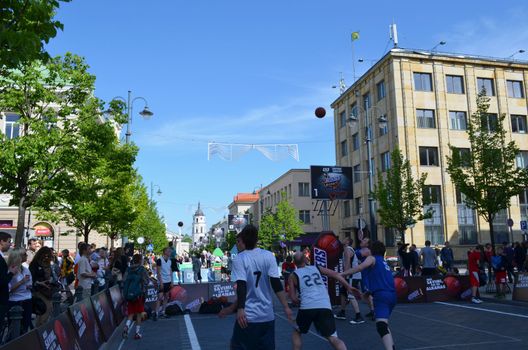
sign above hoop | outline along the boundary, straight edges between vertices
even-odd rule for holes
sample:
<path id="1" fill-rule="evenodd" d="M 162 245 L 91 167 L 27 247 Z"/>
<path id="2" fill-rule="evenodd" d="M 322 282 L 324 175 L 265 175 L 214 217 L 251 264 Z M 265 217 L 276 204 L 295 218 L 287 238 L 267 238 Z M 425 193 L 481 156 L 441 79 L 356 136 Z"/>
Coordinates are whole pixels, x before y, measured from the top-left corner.
<path id="1" fill-rule="evenodd" d="M 344 199 L 346 200 L 353 199 L 352 182 L 352 167 L 325 166 L 310 166 L 311 178 L 311 199 L 328 200 Z"/>

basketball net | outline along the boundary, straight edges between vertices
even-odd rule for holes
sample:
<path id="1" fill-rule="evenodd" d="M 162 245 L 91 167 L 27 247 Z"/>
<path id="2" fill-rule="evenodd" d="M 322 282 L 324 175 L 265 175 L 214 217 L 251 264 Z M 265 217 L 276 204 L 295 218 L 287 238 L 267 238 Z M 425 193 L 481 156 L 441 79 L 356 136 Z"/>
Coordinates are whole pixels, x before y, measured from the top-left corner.
<path id="1" fill-rule="evenodd" d="M 297 161 L 299 161 L 299 153 L 297 144 L 241 144 L 219 143 L 214 142 L 212 143 L 208 143 L 208 160 L 217 155 L 221 160 L 230 161 L 237 160 L 245 154 L 252 150 L 257 150 L 267 158 L 273 161 L 279 161 L 288 158 L 292 158 Z"/>

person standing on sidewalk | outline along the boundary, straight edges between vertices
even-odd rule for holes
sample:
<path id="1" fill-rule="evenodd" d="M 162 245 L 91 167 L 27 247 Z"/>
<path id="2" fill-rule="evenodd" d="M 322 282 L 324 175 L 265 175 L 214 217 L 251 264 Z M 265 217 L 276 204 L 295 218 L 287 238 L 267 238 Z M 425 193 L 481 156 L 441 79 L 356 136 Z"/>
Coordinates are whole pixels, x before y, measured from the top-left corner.
<path id="1" fill-rule="evenodd" d="M 147 271 L 143 266 L 143 256 L 140 254 L 134 254 L 131 265 L 127 270 L 125 274 L 123 293 L 124 297 L 127 302 L 127 311 L 128 317 L 123 332 L 123 338 L 127 338 L 134 317 L 136 321 L 135 334 L 134 339 L 138 340 L 142 338 L 142 335 L 140 331 L 140 325 L 145 312 L 144 308 L 144 304 L 147 287 L 149 280 Z"/>
<path id="2" fill-rule="evenodd" d="M 23 265 L 26 261 L 27 257 L 27 253 L 24 249 L 20 248 L 11 251 L 8 258 L 8 266 L 19 267 L 9 283 L 9 309 L 14 306 L 19 306 L 23 308 L 21 334 L 25 334 L 29 329 L 33 327 L 32 322 L 32 283 L 31 274 L 28 268 Z"/>
<path id="3" fill-rule="evenodd" d="M 173 272 L 179 273 L 179 269 L 177 265 L 176 261 L 170 258 L 171 248 L 167 247 L 163 251 L 163 256 L 156 260 L 157 272 L 157 277 L 160 289 L 158 299 L 156 306 L 156 312 L 154 316 L 156 320 L 158 316 L 162 317 L 166 317 L 165 313 L 165 309 L 170 296 L 170 291 L 174 284 L 173 279 Z"/>
<path id="4" fill-rule="evenodd" d="M 507 282 L 506 273 L 506 259 L 502 247 L 497 247 L 496 251 L 496 255 L 492 257 L 492 266 L 495 274 L 496 294 L 495 298 L 504 298 L 506 289 Z"/>
<path id="5" fill-rule="evenodd" d="M 435 250 L 431 247 L 431 243 L 428 239 L 425 243 L 425 247 L 421 249 L 420 255 L 422 259 L 422 266 L 423 264 L 422 275 L 425 276 L 431 276 L 436 273 L 437 261 L 437 256 Z"/>
<path id="6" fill-rule="evenodd" d="M 78 262 L 77 278 L 79 281 L 78 287 L 82 287 L 82 299 L 89 297 L 91 295 L 91 291 L 92 285 L 97 276 L 95 271 L 93 271 L 92 266 L 89 260 L 91 253 L 90 249 L 90 245 L 86 244 L 82 244 L 79 249 L 80 258 Z"/>
<path id="7" fill-rule="evenodd" d="M 478 288 L 480 287 L 480 281 L 479 276 L 482 257 L 481 252 L 484 248 L 480 245 L 477 245 L 474 249 L 469 252 L 468 257 L 468 270 L 470 279 L 470 283 L 472 292 L 472 297 L 471 302 L 477 304 L 482 303 L 482 300 L 477 297 Z"/>
<path id="8" fill-rule="evenodd" d="M 448 271 L 446 272 L 451 272 L 453 267 L 454 257 L 453 251 L 448 241 L 446 241 L 444 247 L 441 249 L 440 254 L 441 259 L 442 263 L 442 267 L 443 267 Z"/>
<path id="9" fill-rule="evenodd" d="M 4 329 L 5 318 L 9 310 L 8 306 L 9 296 L 9 283 L 12 279 L 17 270 L 17 266 L 9 266 L 4 255 L 9 251 L 11 244 L 11 234 L 4 232 L 0 232 L 0 330 Z"/>
<path id="10" fill-rule="evenodd" d="M 365 322 L 361 314 L 359 307 L 358 302 L 352 293 L 348 293 L 345 285 L 341 284 L 340 289 L 340 303 L 341 301 L 340 310 L 333 316 L 337 319 L 346 320 L 346 311 L 345 311 L 348 300 L 351 303 L 355 313 L 355 317 L 350 322 L 350 324 L 360 324 Z M 357 267 L 359 260 L 355 253 L 355 252 L 351 245 L 352 243 L 350 238 L 346 237 L 342 242 L 344 247 L 343 256 L 343 269 L 347 270 L 352 267 Z M 359 288 L 359 282 L 361 279 L 361 274 L 359 271 L 350 278 L 352 284 L 355 288 Z"/>

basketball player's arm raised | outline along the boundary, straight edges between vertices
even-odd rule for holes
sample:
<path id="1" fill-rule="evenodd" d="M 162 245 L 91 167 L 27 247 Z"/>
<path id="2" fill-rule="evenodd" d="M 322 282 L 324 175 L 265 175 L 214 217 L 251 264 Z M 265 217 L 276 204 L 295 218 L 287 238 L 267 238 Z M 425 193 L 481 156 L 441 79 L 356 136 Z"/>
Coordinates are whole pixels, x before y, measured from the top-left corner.
<path id="1" fill-rule="evenodd" d="M 362 271 L 367 268 L 374 265 L 376 261 L 374 257 L 370 256 L 368 256 L 363 263 L 355 267 L 350 268 L 341 273 L 341 276 L 345 277 L 356 273 Z"/>
<path id="2" fill-rule="evenodd" d="M 346 247 L 345 248 L 343 258 L 344 258 L 343 265 L 344 270 L 348 270 L 351 266 L 350 267 L 351 259 L 352 250 Z"/>
<path id="3" fill-rule="evenodd" d="M 343 276 L 335 271 L 322 267 L 318 267 L 318 268 L 321 273 L 322 274 L 334 279 L 340 282 L 342 286 L 346 288 L 349 292 L 351 292 L 355 291 L 360 293 L 360 291 L 353 287 L 349 285 L 349 284 Z"/>

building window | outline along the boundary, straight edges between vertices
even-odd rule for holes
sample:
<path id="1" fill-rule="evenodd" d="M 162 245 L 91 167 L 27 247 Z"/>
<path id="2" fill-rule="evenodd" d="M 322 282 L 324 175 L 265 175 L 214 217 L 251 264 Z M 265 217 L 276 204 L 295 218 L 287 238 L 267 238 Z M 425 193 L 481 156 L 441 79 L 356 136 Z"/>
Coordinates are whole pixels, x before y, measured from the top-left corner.
<path id="1" fill-rule="evenodd" d="M 15 114 L 7 114 L 5 117 L 5 125 L 4 134 L 7 139 L 11 139 L 18 138 L 20 135 L 20 126 L 18 122 L 19 122 L 20 116 L 19 116 Z"/>
<path id="2" fill-rule="evenodd" d="M 482 92 L 484 90 L 486 96 L 495 96 L 494 82 L 493 79 L 489 78 L 477 78 L 477 83 L 478 93 Z"/>
<path id="3" fill-rule="evenodd" d="M 387 171 L 390 167 L 390 154 L 389 152 L 385 152 L 381 154 L 381 168 L 382 172 L 383 172 Z"/>
<path id="4" fill-rule="evenodd" d="M 347 140 L 345 140 L 341 142 L 341 156 L 344 157 L 348 155 L 348 144 Z"/>
<path id="5" fill-rule="evenodd" d="M 384 123 L 379 123 L 379 136 L 382 136 L 387 134 L 388 132 L 388 122 L 383 122 Z M 387 116 L 385 115 L 381 116 L 383 117 L 388 121 Z"/>
<path id="6" fill-rule="evenodd" d="M 466 112 L 460 111 L 449 111 L 450 121 L 450 125 L 452 130 L 467 130 L 467 117 Z"/>
<path id="7" fill-rule="evenodd" d="M 507 80 L 507 83 L 508 97 L 515 98 L 524 98 L 523 84 L 522 81 L 519 81 Z"/>
<path id="8" fill-rule="evenodd" d="M 432 84 L 432 78 L 430 73 L 419 73 L 415 72 L 414 74 L 414 78 L 415 90 L 418 91 L 433 91 Z"/>
<path id="9" fill-rule="evenodd" d="M 396 237 L 395 229 L 387 227 L 385 227 L 385 245 L 388 247 L 395 247 L 397 238 Z"/>
<path id="10" fill-rule="evenodd" d="M 365 111 L 367 111 L 371 106 L 371 102 L 370 93 L 365 93 L 367 94 L 363 95 L 363 106 Z"/>
<path id="11" fill-rule="evenodd" d="M 499 243 L 506 242 L 510 242 L 509 232 L 509 228 L 507 225 L 507 221 L 509 217 L 508 214 L 507 209 L 503 209 L 495 214 L 495 219 L 493 223 L 495 237 L 495 241 Z"/>
<path id="12" fill-rule="evenodd" d="M 442 220 L 441 188 L 441 186 L 425 186 L 423 194 L 423 201 L 428 204 L 424 205 L 424 213 L 431 212 L 432 214 L 431 218 L 424 220 L 425 235 L 425 239 L 431 241 L 432 244 L 443 244 L 445 240 L 444 238 Z"/>
<path id="13" fill-rule="evenodd" d="M 422 109 L 418 109 L 416 110 L 417 118 L 418 128 L 436 128 L 435 117 L 435 115 L 434 110 Z"/>
<path id="14" fill-rule="evenodd" d="M 465 195 L 458 190 L 456 191 L 457 211 L 458 222 L 459 236 L 459 244 L 463 245 L 478 244 L 478 236 L 477 232 L 475 211 L 466 205 Z"/>
<path id="15" fill-rule="evenodd" d="M 525 115 L 511 115 L 512 132 L 517 133 L 526 133 L 527 131 L 527 120 Z"/>
<path id="16" fill-rule="evenodd" d="M 346 218 L 350 217 L 351 215 L 350 201 L 346 200 L 347 201 L 343 201 L 343 216 Z"/>
<path id="17" fill-rule="evenodd" d="M 357 183 L 361 181 L 361 172 L 360 165 L 358 164 L 353 167 L 353 179 L 354 183 Z"/>
<path id="18" fill-rule="evenodd" d="M 346 126 L 346 111 L 342 111 L 341 113 L 340 111 L 340 128 L 342 128 Z"/>
<path id="19" fill-rule="evenodd" d="M 528 188 L 526 188 L 519 196 L 520 209 L 521 213 L 521 220 L 528 220 Z"/>
<path id="20" fill-rule="evenodd" d="M 359 118 L 358 112 L 357 105 L 356 103 L 352 103 L 354 104 L 350 105 L 350 116 L 352 116 L 356 118 Z"/>
<path id="21" fill-rule="evenodd" d="M 419 147 L 420 165 L 427 166 L 439 166 L 438 149 L 437 147 Z"/>
<path id="22" fill-rule="evenodd" d="M 470 160 L 471 153 L 469 148 L 454 148 L 453 152 L 457 152 L 460 159 L 461 163 L 460 163 L 462 167 L 469 167 L 471 164 L 471 158 Z"/>
<path id="23" fill-rule="evenodd" d="M 381 82 L 377 83 L 376 88 L 377 86 L 377 100 L 379 101 L 383 99 L 386 95 L 385 88 L 385 86 L 383 79 Z"/>
<path id="24" fill-rule="evenodd" d="M 310 183 L 300 182 L 298 184 L 298 193 L 299 197 L 309 197 L 310 195 Z"/>
<path id="25" fill-rule="evenodd" d="M 304 224 L 310 224 L 310 211 L 308 210 L 299 210 L 299 218 L 303 223 Z"/>
<path id="26" fill-rule="evenodd" d="M 481 116 L 481 128 L 489 132 L 494 132 L 497 130 L 498 124 L 498 119 L 497 114 L 489 113 L 488 113 Z"/>
<path id="27" fill-rule="evenodd" d="M 360 148 L 359 135 L 360 134 L 356 133 L 352 135 L 352 143 L 353 151 L 358 150 Z"/>
<path id="28" fill-rule="evenodd" d="M 362 213 L 363 213 L 363 209 L 362 204 L 361 197 L 357 197 L 356 199 L 355 197 L 355 214 L 358 215 Z"/>
<path id="29" fill-rule="evenodd" d="M 447 92 L 449 93 L 460 94 L 464 94 L 464 87 L 463 78 L 462 76 L 450 75 L 446 75 L 446 82 Z"/>
<path id="30" fill-rule="evenodd" d="M 516 163 L 518 168 L 523 168 L 528 169 L 528 151 L 521 151 L 517 154 L 516 159 Z"/>

